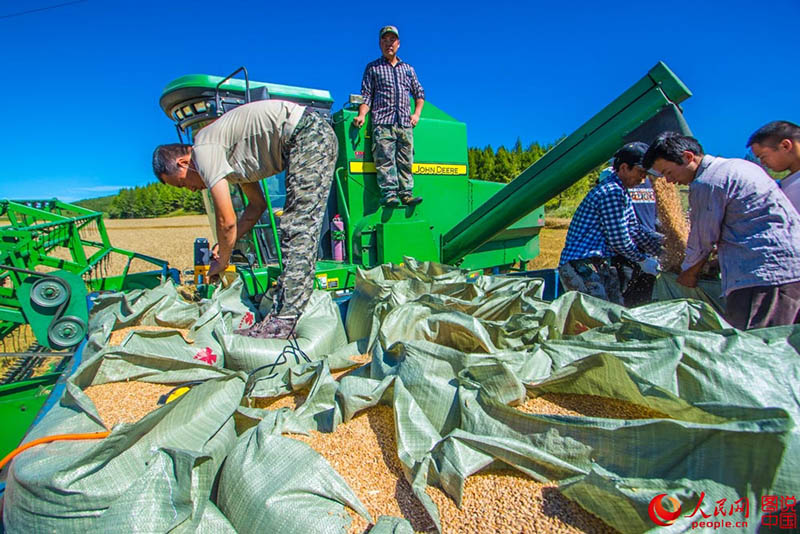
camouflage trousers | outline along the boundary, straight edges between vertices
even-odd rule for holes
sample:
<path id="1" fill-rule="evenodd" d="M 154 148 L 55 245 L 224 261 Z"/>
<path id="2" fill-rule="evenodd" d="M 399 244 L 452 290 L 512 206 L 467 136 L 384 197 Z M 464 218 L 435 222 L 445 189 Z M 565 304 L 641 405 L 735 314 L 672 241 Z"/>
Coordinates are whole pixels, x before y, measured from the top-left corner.
<path id="1" fill-rule="evenodd" d="M 414 183 L 412 174 L 413 154 L 413 129 L 394 125 L 374 125 L 373 132 L 372 153 L 376 168 L 377 182 L 381 192 L 381 201 L 394 196 L 400 196 L 411 195 Z"/>
<path id="2" fill-rule="evenodd" d="M 313 291 L 314 277 L 321 226 L 331 185 L 338 148 L 338 142 L 332 129 L 320 115 L 307 110 L 296 127 L 289 142 L 284 148 L 283 155 L 286 165 L 286 196 L 284 210 L 280 223 L 280 241 L 283 269 L 272 292 L 272 313 L 278 315 L 300 315 L 308 302 Z"/>
<path id="3" fill-rule="evenodd" d="M 608 259 L 597 258 L 569 261 L 559 267 L 559 276 L 564 287 L 569 291 L 578 291 L 604 300 L 623 305 L 624 303 L 617 270 Z"/>

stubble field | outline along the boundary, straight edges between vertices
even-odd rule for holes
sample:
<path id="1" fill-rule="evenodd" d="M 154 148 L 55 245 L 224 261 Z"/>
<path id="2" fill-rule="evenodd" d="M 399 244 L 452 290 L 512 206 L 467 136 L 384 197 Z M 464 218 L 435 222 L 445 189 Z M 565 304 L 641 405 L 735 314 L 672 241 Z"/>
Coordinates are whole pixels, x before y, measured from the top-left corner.
<path id="1" fill-rule="evenodd" d="M 182 272 L 193 267 L 193 252 L 194 240 L 199 237 L 204 237 L 213 243 L 208 219 L 205 215 L 166 218 L 148 219 L 105 219 L 106 227 L 112 244 L 117 247 L 131 250 L 168 261 L 171 267 L 178 268 Z M 528 269 L 543 269 L 556 267 L 565 240 L 569 219 L 547 219 L 547 227 L 540 233 L 540 256 L 528 263 Z M 121 257 L 115 257 L 109 267 L 109 274 L 118 274 L 122 272 L 125 262 Z M 133 272 L 153 269 L 152 265 L 134 261 L 130 267 Z"/>
<path id="2" fill-rule="evenodd" d="M 212 235 L 206 215 L 195 215 L 166 218 L 146 219 L 105 219 L 106 228 L 113 246 L 169 261 L 170 267 L 177 268 L 182 272 L 193 267 L 194 239 L 203 237 L 212 242 Z M 127 259 L 115 254 L 109 266 L 109 274 L 120 274 L 124 268 Z M 151 264 L 135 260 L 131 265 L 131 271 L 135 272 L 155 269 Z"/>

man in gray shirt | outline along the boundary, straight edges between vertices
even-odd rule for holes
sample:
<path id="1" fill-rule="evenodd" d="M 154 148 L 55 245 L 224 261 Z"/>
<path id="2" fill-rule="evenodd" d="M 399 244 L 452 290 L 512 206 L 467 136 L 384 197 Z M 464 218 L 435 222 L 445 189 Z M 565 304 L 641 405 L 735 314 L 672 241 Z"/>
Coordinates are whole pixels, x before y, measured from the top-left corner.
<path id="1" fill-rule="evenodd" d="M 228 264 L 235 242 L 254 227 L 267 205 L 258 181 L 286 170 L 286 202 L 281 220 L 280 244 L 284 268 L 272 291 L 273 308 L 266 320 L 241 333 L 254 337 L 284 337 L 289 334 L 312 294 L 318 243 L 323 215 L 332 179 L 338 146 L 334 132 L 321 116 L 300 105 L 280 100 L 265 100 L 242 105 L 228 112 L 196 134 L 193 146 L 176 144 L 162 145 L 156 148 L 153 155 L 153 172 L 162 183 L 194 190 L 208 189 L 215 209 L 218 246 L 208 272 L 209 279 L 224 271 Z M 230 197 L 229 184 L 239 184 L 248 198 L 248 204 L 238 221 Z"/>
<path id="2" fill-rule="evenodd" d="M 668 182 L 689 185 L 690 220 L 691 224 L 686 256 L 678 282 L 688 287 L 696 287 L 698 276 L 714 247 L 718 249 L 722 278 L 722 289 L 726 299 L 726 318 L 735 328 L 746 329 L 797 323 L 800 318 L 800 216 L 775 182 L 757 164 L 739 159 L 727 159 L 705 155 L 701 146 L 695 138 L 668 132 L 659 136 L 645 154 L 643 165 L 664 175 Z"/>

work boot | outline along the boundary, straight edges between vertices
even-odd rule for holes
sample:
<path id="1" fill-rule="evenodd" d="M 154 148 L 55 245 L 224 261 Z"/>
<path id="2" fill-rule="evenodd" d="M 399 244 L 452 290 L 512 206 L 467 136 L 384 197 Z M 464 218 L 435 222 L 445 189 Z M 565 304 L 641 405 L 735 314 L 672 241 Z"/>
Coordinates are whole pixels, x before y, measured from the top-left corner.
<path id="1" fill-rule="evenodd" d="M 287 339 L 293 331 L 298 318 L 297 316 L 268 316 L 265 320 L 247 329 L 235 331 L 238 334 L 261 339 Z"/>
<path id="2" fill-rule="evenodd" d="M 400 206 L 401 202 L 397 196 L 392 195 L 392 196 L 387 197 L 381 201 L 381 205 L 388 208 L 396 208 Z"/>
<path id="3" fill-rule="evenodd" d="M 423 200 L 423 198 L 418 196 L 414 196 L 410 195 L 402 195 L 400 198 L 401 203 L 406 206 L 412 207 L 420 204 Z"/>

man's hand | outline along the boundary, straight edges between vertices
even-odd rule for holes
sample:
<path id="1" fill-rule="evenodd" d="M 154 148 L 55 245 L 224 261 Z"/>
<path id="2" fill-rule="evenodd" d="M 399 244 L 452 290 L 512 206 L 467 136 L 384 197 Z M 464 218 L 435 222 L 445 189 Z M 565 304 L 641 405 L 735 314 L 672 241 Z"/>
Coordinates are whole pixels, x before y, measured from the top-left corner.
<path id="1" fill-rule="evenodd" d="M 363 125 L 365 121 L 365 115 L 360 114 L 353 118 L 352 124 L 356 127 L 360 129 Z"/>
<path id="2" fill-rule="evenodd" d="M 220 244 L 216 243 L 211 247 L 210 252 L 210 259 L 213 260 L 219 260 L 219 245 Z"/>
<path id="3" fill-rule="evenodd" d="M 208 280 L 210 282 L 219 277 L 221 273 L 223 273 L 227 267 L 227 264 L 224 265 L 215 259 L 212 259 L 210 263 L 209 270 L 207 274 Z"/>
<path id="4" fill-rule="evenodd" d="M 660 266 L 657 259 L 648 256 L 646 259 L 638 263 L 640 267 L 644 273 L 649 274 L 653 276 L 657 276 L 660 271 Z"/>
<path id="5" fill-rule="evenodd" d="M 693 288 L 697 287 L 698 277 L 696 273 L 691 270 L 687 270 L 680 273 L 677 278 L 677 282 L 682 285 L 686 287 Z"/>
<path id="6" fill-rule="evenodd" d="M 420 117 L 419 113 L 415 113 L 411 115 L 410 119 L 412 127 L 416 127 L 416 126 L 418 123 Z"/>

